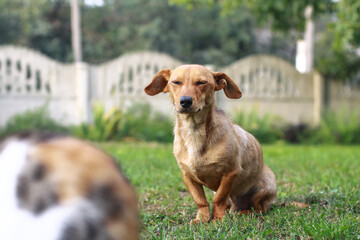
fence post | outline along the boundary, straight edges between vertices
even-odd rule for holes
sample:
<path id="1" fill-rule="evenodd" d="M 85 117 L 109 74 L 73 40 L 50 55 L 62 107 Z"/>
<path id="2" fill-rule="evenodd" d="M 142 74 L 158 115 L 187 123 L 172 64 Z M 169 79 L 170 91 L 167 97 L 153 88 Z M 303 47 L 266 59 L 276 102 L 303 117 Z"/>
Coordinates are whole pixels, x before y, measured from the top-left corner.
<path id="1" fill-rule="evenodd" d="M 322 111 L 323 109 L 323 101 L 324 83 L 321 74 L 316 71 L 313 74 L 313 81 L 314 105 L 313 110 L 314 108 L 313 115 L 314 113 L 313 119 L 313 123 L 315 126 L 320 124 Z"/>
<path id="2" fill-rule="evenodd" d="M 76 92 L 76 103 L 80 118 L 80 122 L 86 122 L 86 123 L 90 122 L 91 118 L 90 101 L 90 93 L 89 72 L 89 68 L 88 64 L 81 62 L 77 62 L 73 64 L 75 65 L 75 70 Z"/>

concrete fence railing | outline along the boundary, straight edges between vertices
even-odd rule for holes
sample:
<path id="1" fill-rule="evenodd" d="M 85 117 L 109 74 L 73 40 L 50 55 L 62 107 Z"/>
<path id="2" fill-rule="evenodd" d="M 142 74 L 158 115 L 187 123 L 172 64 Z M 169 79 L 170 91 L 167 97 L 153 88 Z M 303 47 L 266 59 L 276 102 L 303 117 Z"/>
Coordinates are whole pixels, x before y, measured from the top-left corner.
<path id="1" fill-rule="evenodd" d="M 50 116 L 60 122 L 66 124 L 75 124 L 91 121 L 91 104 L 95 101 L 102 101 L 107 108 L 114 107 L 126 108 L 135 102 L 143 102 L 148 103 L 156 110 L 173 115 L 172 106 L 166 93 L 151 97 L 146 95 L 143 90 L 150 81 L 155 73 L 164 68 L 172 69 L 183 63 L 165 54 L 153 52 L 137 52 L 123 55 L 116 59 L 99 65 L 93 65 L 85 63 L 64 64 L 53 60 L 32 50 L 14 46 L 6 45 L 0 47 L 0 125 L 4 125 L 11 116 L 17 113 L 47 104 Z M 231 100 L 226 98 L 222 91 L 217 94 L 218 105 L 231 114 L 232 109 L 248 109 L 257 108 L 260 115 L 268 112 L 278 115 L 288 122 L 294 123 L 305 121 L 318 124 L 324 104 L 324 89 L 328 90 L 327 96 L 329 107 L 336 110 L 340 105 L 353 106 L 360 102 L 360 91 L 356 89 L 349 89 L 346 85 L 339 83 L 330 83 L 325 87 L 321 76 L 317 73 L 302 74 L 297 71 L 293 65 L 277 57 L 264 55 L 255 55 L 240 60 L 226 67 L 213 69 L 228 74 L 238 85 L 244 94 L 240 100 Z"/>

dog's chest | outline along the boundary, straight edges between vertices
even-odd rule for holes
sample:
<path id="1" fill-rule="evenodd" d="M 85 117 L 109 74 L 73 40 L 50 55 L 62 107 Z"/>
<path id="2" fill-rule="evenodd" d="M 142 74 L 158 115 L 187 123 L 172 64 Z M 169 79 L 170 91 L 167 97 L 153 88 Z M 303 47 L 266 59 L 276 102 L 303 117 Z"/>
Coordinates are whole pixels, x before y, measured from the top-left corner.
<path id="1" fill-rule="evenodd" d="M 181 132 L 182 138 L 184 142 L 184 149 L 186 149 L 188 157 L 194 159 L 199 158 L 200 154 L 204 147 L 205 142 L 205 138 L 206 136 L 204 131 L 198 130 L 192 130 L 186 129 Z"/>
<path id="2" fill-rule="evenodd" d="M 197 154 L 191 155 L 187 154 L 187 157 L 183 158 L 178 161 L 179 166 L 182 171 L 187 173 L 193 180 L 215 191 L 216 191 L 219 185 L 224 168 L 221 166 L 220 162 L 216 161 L 210 157 L 203 155 Z"/>
<path id="3" fill-rule="evenodd" d="M 181 131 L 178 131 L 179 135 L 175 135 L 175 144 L 177 147 L 174 153 L 179 165 L 180 169 L 185 172 L 191 175 L 193 179 L 202 184 L 206 186 L 218 186 L 218 176 L 220 176 L 224 168 L 221 166 L 221 162 L 217 161 L 216 156 L 210 156 L 206 150 L 207 145 L 205 132 L 201 131 L 201 128 L 197 131 L 186 129 L 178 129 Z M 183 144 L 177 144 L 181 142 Z"/>

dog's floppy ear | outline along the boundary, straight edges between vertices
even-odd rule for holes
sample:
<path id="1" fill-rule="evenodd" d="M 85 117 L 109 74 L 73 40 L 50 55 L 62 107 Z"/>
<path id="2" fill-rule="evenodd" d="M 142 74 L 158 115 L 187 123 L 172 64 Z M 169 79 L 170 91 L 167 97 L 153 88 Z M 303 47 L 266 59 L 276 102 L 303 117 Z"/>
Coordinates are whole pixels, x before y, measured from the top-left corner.
<path id="1" fill-rule="evenodd" d="M 224 73 L 218 72 L 213 72 L 213 76 L 215 80 L 216 86 L 215 85 L 215 90 L 218 91 L 222 89 L 224 89 L 225 94 L 228 98 L 237 99 L 241 97 L 242 95 L 242 93 L 238 87 L 235 83 L 229 76 Z"/>
<path id="2" fill-rule="evenodd" d="M 169 69 L 164 69 L 157 73 L 153 78 L 151 83 L 144 89 L 145 93 L 151 96 L 155 95 L 161 92 L 168 92 L 168 89 L 167 84 L 171 74 L 171 70 Z"/>

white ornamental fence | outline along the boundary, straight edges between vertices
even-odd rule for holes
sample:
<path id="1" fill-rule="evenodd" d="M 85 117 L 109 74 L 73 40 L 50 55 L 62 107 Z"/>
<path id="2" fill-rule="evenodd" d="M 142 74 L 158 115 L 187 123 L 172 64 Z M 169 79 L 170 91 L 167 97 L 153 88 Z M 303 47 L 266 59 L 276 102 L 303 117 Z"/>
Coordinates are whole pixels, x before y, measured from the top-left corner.
<path id="1" fill-rule="evenodd" d="M 30 49 L 6 45 L 0 47 L 0 125 L 4 125 L 9 118 L 15 114 L 47 104 L 48 109 L 51 117 L 64 124 L 77 124 L 91 121 L 91 104 L 97 101 L 103 102 L 107 109 L 111 107 L 116 107 L 124 109 L 134 103 L 149 103 L 153 109 L 167 113 L 173 117 L 173 108 L 166 94 L 161 94 L 151 97 L 146 95 L 143 90 L 150 81 L 155 73 L 162 69 L 167 68 L 173 69 L 183 63 L 165 54 L 153 52 L 137 52 L 123 55 L 116 59 L 99 65 L 92 65 L 84 63 L 64 64 L 53 60 Z M 238 85 L 244 94 L 240 100 L 227 99 L 221 90 L 217 97 L 218 105 L 230 114 L 237 109 L 258 109 L 259 114 L 270 113 L 278 115 L 288 122 L 295 123 L 302 121 L 310 122 L 315 124 L 319 122 L 324 101 L 324 85 L 321 77 L 318 73 L 300 74 L 293 65 L 277 57 L 262 55 L 255 55 L 238 61 L 226 67 L 214 70 L 227 73 Z M 355 107 L 360 101 L 360 92 L 338 83 L 331 83 L 327 86 L 329 107 L 336 110 L 342 106 Z"/>

